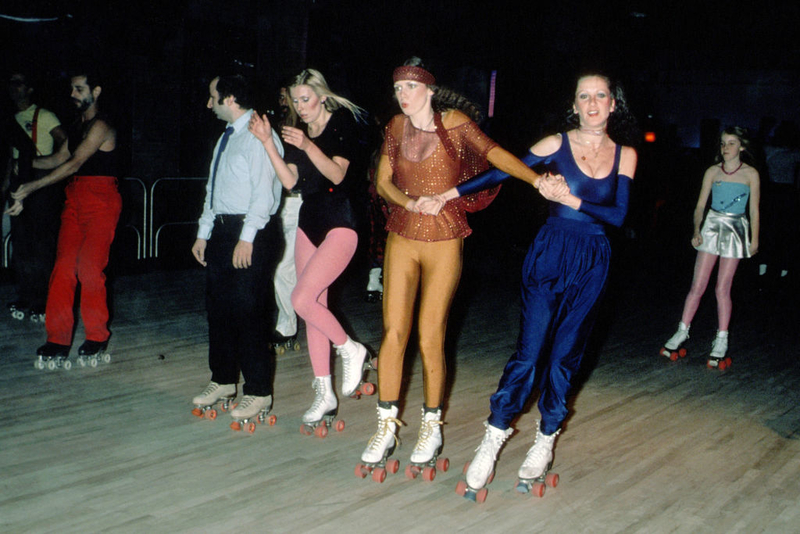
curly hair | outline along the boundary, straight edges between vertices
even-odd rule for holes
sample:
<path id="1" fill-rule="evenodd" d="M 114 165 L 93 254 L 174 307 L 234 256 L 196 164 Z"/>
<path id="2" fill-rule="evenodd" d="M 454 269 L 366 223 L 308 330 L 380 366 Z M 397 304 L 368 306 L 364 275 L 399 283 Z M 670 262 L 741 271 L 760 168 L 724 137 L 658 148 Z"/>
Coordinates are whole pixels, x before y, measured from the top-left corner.
<path id="1" fill-rule="evenodd" d="M 437 85 L 429 85 L 428 87 L 434 92 L 431 102 L 433 110 L 438 113 L 442 113 L 449 110 L 457 110 L 463 112 L 472 120 L 477 123 L 481 121 L 481 112 L 478 106 L 464 96 L 457 92 L 448 88 Z M 416 66 L 424 69 L 429 70 L 419 57 L 414 56 L 404 62 L 402 66 Z"/>
<path id="2" fill-rule="evenodd" d="M 641 139 L 641 134 L 636 118 L 630 110 L 623 88 L 619 82 L 615 82 L 607 75 L 597 72 L 589 71 L 578 76 L 575 86 L 583 79 L 589 77 L 600 77 L 607 83 L 611 95 L 615 103 L 615 107 L 608 120 L 607 133 L 614 142 L 621 145 L 632 146 L 638 145 Z M 564 120 L 566 129 L 578 128 L 580 125 L 578 116 L 573 109 L 574 96 L 569 102 Z"/>

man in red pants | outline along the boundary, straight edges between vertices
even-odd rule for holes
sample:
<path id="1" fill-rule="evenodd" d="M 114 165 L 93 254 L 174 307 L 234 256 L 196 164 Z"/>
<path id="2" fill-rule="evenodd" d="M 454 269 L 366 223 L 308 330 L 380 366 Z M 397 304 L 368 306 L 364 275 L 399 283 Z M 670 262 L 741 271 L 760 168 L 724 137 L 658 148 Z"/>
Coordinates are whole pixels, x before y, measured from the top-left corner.
<path id="1" fill-rule="evenodd" d="M 58 241 L 56 262 L 50 281 L 46 310 L 47 343 L 38 349 L 37 353 L 41 362 L 56 359 L 59 366 L 69 355 L 74 323 L 73 308 L 77 283 L 81 284 L 80 308 L 87 340 L 79 348 L 79 356 L 95 357 L 106 349 L 110 335 L 107 325 L 109 315 L 107 304 L 104 270 L 106 266 L 122 204 L 117 188 L 118 162 L 115 130 L 100 112 L 98 100 L 102 92 L 102 85 L 96 75 L 83 72 L 71 77 L 71 97 L 80 114 L 80 120 L 71 128 L 68 142 L 54 155 L 38 160 L 37 166 L 53 169 L 50 173 L 39 179 L 22 185 L 10 195 L 16 202 L 7 210 L 12 216 L 22 212 L 24 199 L 38 189 L 69 178 Z"/>

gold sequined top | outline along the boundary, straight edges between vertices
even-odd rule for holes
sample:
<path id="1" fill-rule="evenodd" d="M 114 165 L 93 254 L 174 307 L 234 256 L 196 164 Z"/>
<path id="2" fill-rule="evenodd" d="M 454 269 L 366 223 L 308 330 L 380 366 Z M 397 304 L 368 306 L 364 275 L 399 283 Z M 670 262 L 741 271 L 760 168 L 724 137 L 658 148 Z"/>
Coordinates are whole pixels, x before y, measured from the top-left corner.
<path id="1" fill-rule="evenodd" d="M 486 208 L 499 192 L 499 186 L 488 190 L 449 201 L 437 216 L 409 212 L 402 203 L 405 198 L 414 199 L 424 195 L 441 194 L 489 167 L 485 156 L 498 145 L 482 132 L 475 123 L 460 111 L 448 111 L 437 123 L 437 128 L 444 128 L 458 159 L 451 158 L 437 133 L 415 128 L 407 116 L 398 114 L 387 124 L 385 139 L 382 149 L 382 156 L 387 157 L 391 167 L 393 185 L 406 197 L 393 199 L 389 194 L 386 200 L 402 206 L 391 210 L 386 229 L 410 239 L 422 241 L 438 241 L 466 237 L 472 233 L 466 219 L 466 211 L 473 212 Z"/>

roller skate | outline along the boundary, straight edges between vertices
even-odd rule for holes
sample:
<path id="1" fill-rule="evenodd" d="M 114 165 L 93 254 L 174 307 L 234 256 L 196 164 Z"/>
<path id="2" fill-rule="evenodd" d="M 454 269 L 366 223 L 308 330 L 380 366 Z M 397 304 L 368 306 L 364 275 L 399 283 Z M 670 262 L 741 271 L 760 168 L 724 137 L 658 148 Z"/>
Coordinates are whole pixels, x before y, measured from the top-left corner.
<path id="1" fill-rule="evenodd" d="M 87 340 L 79 347 L 78 363 L 82 368 L 88 365 L 91 367 L 97 367 L 99 362 L 110 363 L 111 359 L 111 355 L 107 350 L 108 340 L 102 342 Z"/>
<path id="2" fill-rule="evenodd" d="M 410 461 L 405 470 L 406 479 L 414 479 L 421 473 L 424 481 L 428 482 L 433 481 L 438 470 L 445 472 L 449 469 L 449 459 L 440 457 L 443 446 L 441 408 L 432 409 L 422 408 L 422 421 L 418 436 L 418 440 L 411 455 Z"/>
<path id="3" fill-rule="evenodd" d="M 488 490 L 485 486 L 493 481 L 495 462 L 498 454 L 504 443 L 513 431 L 510 427 L 504 431 L 485 422 L 486 431 L 482 441 L 476 451 L 475 457 L 464 466 L 465 480 L 459 481 L 456 487 L 456 493 L 469 500 L 479 503 L 484 503 L 488 494 Z"/>
<path id="4" fill-rule="evenodd" d="M 230 428 L 235 431 L 240 431 L 245 430 L 252 435 L 255 431 L 257 422 L 262 424 L 266 422 L 270 426 L 274 426 L 277 419 L 275 415 L 269 415 L 272 407 L 272 395 L 262 396 L 244 395 L 241 400 L 230 413 L 234 421 L 230 424 Z"/>
<path id="5" fill-rule="evenodd" d="M 404 424 L 397 418 L 398 406 L 393 404 L 383 408 L 379 402 L 378 409 L 378 428 L 376 432 L 370 439 L 366 448 L 362 454 L 361 461 L 355 468 L 355 476 L 362 479 L 371 473 L 373 481 L 380 483 L 384 481 L 388 473 L 395 474 L 399 468 L 399 461 L 395 459 L 388 459 L 393 453 L 398 443 L 396 436 L 397 427 Z"/>
<path id="6" fill-rule="evenodd" d="M 524 461 L 518 472 L 518 479 L 516 487 L 517 492 L 525 494 L 530 493 L 538 497 L 542 497 L 547 486 L 556 487 L 559 481 L 559 475 L 554 473 L 548 473 L 552 466 L 553 460 L 553 448 L 555 440 L 560 431 L 547 435 L 542 434 L 537 423 L 537 430 L 534 445 L 530 448 Z"/>
<path id="7" fill-rule="evenodd" d="M 191 413 L 195 416 L 212 420 L 216 419 L 218 413 L 215 404 L 219 403 L 219 407 L 220 411 L 225 412 L 229 410 L 236 396 L 237 389 L 236 384 L 221 384 L 211 381 L 201 394 L 193 398 L 192 402 L 195 406 Z"/>
<path id="8" fill-rule="evenodd" d="M 356 398 L 360 398 L 361 394 L 370 395 L 374 394 L 375 390 L 375 385 L 369 382 L 365 382 L 363 379 L 366 372 L 371 369 L 376 369 L 372 358 L 368 359 L 369 354 L 365 346 L 355 341 L 348 337 L 346 342 L 340 346 L 334 345 L 337 353 L 341 358 L 344 377 L 342 381 L 342 395 Z"/>
<path id="9" fill-rule="evenodd" d="M 365 301 L 369 303 L 381 302 L 383 294 L 382 275 L 382 268 L 378 267 L 370 269 L 368 282 L 365 295 Z"/>
<path id="10" fill-rule="evenodd" d="M 45 311 L 40 308 L 32 307 L 28 310 L 28 317 L 31 323 L 45 324 L 46 314 L 45 316 Z"/>
<path id="11" fill-rule="evenodd" d="M 672 362 L 676 361 L 680 358 L 684 358 L 687 354 L 687 350 L 683 346 L 684 342 L 689 338 L 689 326 L 682 322 L 680 322 L 676 333 L 664 344 L 659 353 L 663 356 L 669 358 Z"/>
<path id="12" fill-rule="evenodd" d="M 282 355 L 291 350 L 296 352 L 300 350 L 301 346 L 297 338 L 296 332 L 294 335 L 288 336 L 280 336 L 278 340 L 271 343 L 272 347 L 277 355 Z"/>
<path id="13" fill-rule="evenodd" d="M 305 435 L 314 435 L 320 438 L 324 438 L 328 435 L 330 427 L 334 427 L 339 433 L 345 429 L 345 421 L 340 419 L 334 423 L 336 417 L 338 412 L 338 402 L 333 391 L 331 376 L 329 375 L 322 377 L 316 377 L 312 385 L 315 391 L 315 397 L 311 407 L 303 416 L 303 423 L 300 428 L 300 432 Z"/>
<path id="14" fill-rule="evenodd" d="M 59 369 L 70 370 L 73 364 L 68 359 L 70 349 L 70 345 L 61 345 L 47 341 L 46 344 L 37 349 L 37 358 L 34 363 L 35 368 L 41 370 L 47 369 L 52 370 Z"/>
<path id="15" fill-rule="evenodd" d="M 707 368 L 715 368 L 720 370 L 724 370 L 730 367 L 732 363 L 731 357 L 726 356 L 728 345 L 728 331 L 718 331 L 712 345 L 712 347 L 707 364 Z"/>

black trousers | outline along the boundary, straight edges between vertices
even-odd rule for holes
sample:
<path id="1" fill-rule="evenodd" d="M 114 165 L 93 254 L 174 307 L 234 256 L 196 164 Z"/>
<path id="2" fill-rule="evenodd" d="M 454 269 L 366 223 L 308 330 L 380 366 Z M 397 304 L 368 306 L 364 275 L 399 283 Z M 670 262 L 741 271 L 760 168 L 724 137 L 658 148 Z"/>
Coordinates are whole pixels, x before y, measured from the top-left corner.
<path id="1" fill-rule="evenodd" d="M 205 254 L 207 278 L 206 300 L 209 328 L 209 364 L 212 374 L 212 381 L 222 384 L 238 383 L 240 370 L 244 379 L 243 394 L 248 395 L 263 396 L 272 395 L 275 365 L 274 353 L 269 344 L 269 333 L 273 331 L 274 299 L 271 291 L 274 269 L 282 249 L 280 217 L 272 217 L 267 227 L 258 232 L 253 244 L 252 265 L 246 269 L 235 269 L 232 264 L 233 251 L 239 239 L 243 216 L 224 215 L 216 218 L 212 236 L 208 241 Z"/>

